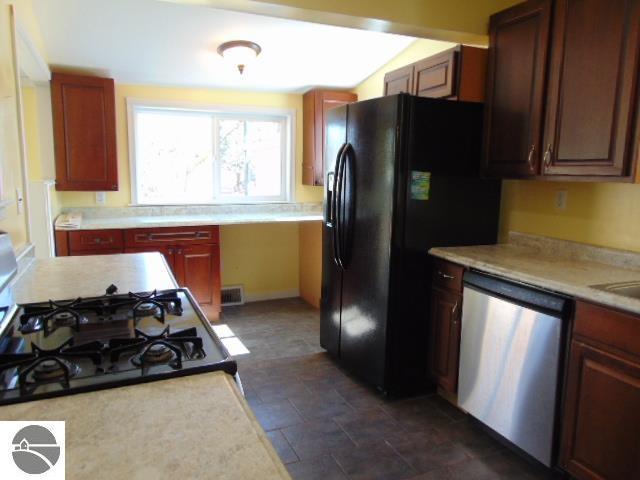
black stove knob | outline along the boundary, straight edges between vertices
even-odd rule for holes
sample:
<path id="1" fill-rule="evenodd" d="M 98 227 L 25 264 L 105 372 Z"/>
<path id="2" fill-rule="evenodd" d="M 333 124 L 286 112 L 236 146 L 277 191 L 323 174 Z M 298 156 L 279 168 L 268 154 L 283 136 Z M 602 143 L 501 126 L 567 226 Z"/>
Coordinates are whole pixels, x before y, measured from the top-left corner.
<path id="1" fill-rule="evenodd" d="M 111 284 L 108 288 L 107 286 L 106 293 L 108 295 L 112 295 L 116 293 L 118 289 L 114 284 Z"/>

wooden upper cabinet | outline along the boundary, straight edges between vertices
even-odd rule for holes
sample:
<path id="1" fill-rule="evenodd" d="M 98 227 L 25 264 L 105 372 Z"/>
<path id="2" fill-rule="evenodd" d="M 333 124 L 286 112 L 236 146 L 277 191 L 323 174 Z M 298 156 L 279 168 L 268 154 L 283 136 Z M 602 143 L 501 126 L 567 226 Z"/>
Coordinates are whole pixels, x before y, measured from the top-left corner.
<path id="1" fill-rule="evenodd" d="M 324 185 L 324 148 L 326 140 L 326 114 L 328 110 L 357 101 L 357 95 L 351 92 L 314 89 L 304 94 L 303 99 L 303 174 L 302 183 L 306 185 L 319 186 Z"/>
<path id="2" fill-rule="evenodd" d="M 451 49 L 420 61 L 414 64 L 414 84 L 413 93 L 418 96 L 434 98 L 446 98 L 450 99 L 477 102 L 484 102 L 485 92 L 486 64 L 487 60 L 487 49 L 460 45 Z"/>
<path id="3" fill-rule="evenodd" d="M 631 161 L 634 144 L 635 117 L 638 106 L 638 82 L 640 39 L 640 0 L 558 0 L 555 5 L 549 77 L 549 86 L 544 144 L 545 150 L 543 168 L 544 175 L 631 176 Z"/>
<path id="4" fill-rule="evenodd" d="M 114 83 L 113 79 L 77 75 L 53 73 L 51 83 L 51 89 L 56 165 L 56 189 L 74 191 L 105 191 L 118 190 L 115 121 L 115 104 Z"/>
<path id="5" fill-rule="evenodd" d="M 489 30 L 490 38 L 485 109 L 483 159 L 484 173 L 489 176 L 508 177 L 523 177 L 536 175 L 539 170 L 545 82 L 551 10 L 551 0 L 536 0 L 520 4 L 491 16 Z"/>
<path id="6" fill-rule="evenodd" d="M 480 102 L 484 101 L 487 53 L 486 49 L 459 45 L 453 48 L 393 71 L 386 73 L 384 79 L 384 96 L 402 93 L 407 93 L 424 97 Z"/>
<path id="7" fill-rule="evenodd" d="M 412 64 L 390 72 L 386 73 L 384 77 L 384 88 L 383 95 L 385 96 L 406 93 L 412 94 L 414 90 L 413 81 L 414 83 L 414 65 Z"/>

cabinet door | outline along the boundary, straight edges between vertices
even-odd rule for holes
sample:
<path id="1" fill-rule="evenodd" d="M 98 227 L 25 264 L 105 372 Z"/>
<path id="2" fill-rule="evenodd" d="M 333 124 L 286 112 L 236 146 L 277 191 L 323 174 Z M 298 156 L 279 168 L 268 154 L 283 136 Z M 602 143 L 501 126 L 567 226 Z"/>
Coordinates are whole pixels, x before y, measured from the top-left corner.
<path id="1" fill-rule="evenodd" d="M 414 64 L 414 85 L 413 92 L 416 96 L 435 98 L 444 98 L 452 96 L 456 94 L 455 88 L 456 83 L 458 52 L 457 48 L 429 57 Z"/>
<path id="2" fill-rule="evenodd" d="M 414 90 L 414 65 L 412 64 L 385 74 L 384 79 L 384 87 L 383 94 L 384 96 L 393 95 L 401 93 L 407 93 L 412 94 Z"/>
<path id="3" fill-rule="evenodd" d="M 556 2 L 553 27 L 544 147 L 543 173 L 553 175 L 628 176 L 633 145 L 632 131 L 637 104 L 637 88 L 640 41 L 640 0 L 603 1 L 599 0 L 561 0 Z"/>
<path id="4" fill-rule="evenodd" d="M 324 152 L 327 134 L 327 112 L 331 109 L 357 101 L 357 95 L 351 92 L 322 90 L 311 90 L 304 95 L 303 100 L 303 185 L 323 186 L 326 170 L 324 164 Z"/>
<path id="5" fill-rule="evenodd" d="M 451 393 L 455 393 L 457 390 L 461 326 L 460 321 L 462 297 L 458 294 L 441 290 L 433 287 L 431 302 L 431 322 L 429 370 L 439 386 Z"/>
<path id="6" fill-rule="evenodd" d="M 561 461 L 564 468 L 579 480 L 625 480 L 640 477 L 640 400 L 640 366 L 574 340 L 571 345 L 564 411 Z"/>
<path id="7" fill-rule="evenodd" d="M 483 162 L 485 175 L 499 177 L 523 177 L 536 175 L 539 171 L 544 87 L 545 80 L 551 7 L 551 0 L 533 0 L 513 7 L 492 16 L 490 20 L 490 43 L 487 74 L 487 88 L 485 109 Z"/>
<path id="8" fill-rule="evenodd" d="M 118 190 L 115 124 L 115 106 L 114 83 L 112 79 L 85 76 L 53 73 L 51 83 L 51 90 L 55 148 L 56 172 L 56 189 L 78 191 L 104 191 Z"/>
<path id="9" fill-rule="evenodd" d="M 164 257 L 168 265 L 177 281 L 178 285 L 182 285 L 184 283 L 178 277 L 175 270 L 175 249 L 177 248 L 163 245 L 162 246 L 136 247 L 126 247 L 123 253 L 136 253 L 157 252 L 161 253 Z"/>
<path id="10" fill-rule="evenodd" d="M 189 245 L 175 248 L 175 266 L 176 276 L 181 280 L 181 284 L 189 289 L 198 303 L 209 317 L 210 320 L 217 320 L 220 309 L 220 251 L 218 245 Z"/>

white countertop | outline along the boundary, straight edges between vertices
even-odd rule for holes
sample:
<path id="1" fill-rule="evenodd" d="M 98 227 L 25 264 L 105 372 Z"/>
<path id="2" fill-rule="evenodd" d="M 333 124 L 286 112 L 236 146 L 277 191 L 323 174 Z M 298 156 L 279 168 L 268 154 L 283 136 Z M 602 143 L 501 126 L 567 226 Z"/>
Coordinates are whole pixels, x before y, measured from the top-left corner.
<path id="1" fill-rule="evenodd" d="M 65 421 L 66 453 L 66 478 L 70 480 L 79 479 L 122 479 L 143 480 L 210 479 L 223 480 L 262 479 L 266 480 L 291 478 L 230 376 L 222 372 L 212 372 L 36 401 L 0 406 L 0 420 Z"/>
<path id="2" fill-rule="evenodd" d="M 13 290 L 17 303 L 28 303 L 52 300 L 60 300 L 104 295 L 107 287 L 112 283 L 116 285 L 119 293 L 138 292 L 176 288 L 177 284 L 161 253 L 149 253 L 59 257 L 33 260 L 28 268 L 16 280 L 13 286 Z"/>
<path id="3" fill-rule="evenodd" d="M 111 229 L 120 229 L 162 227 L 185 226 L 246 224 L 317 221 L 323 220 L 322 214 L 311 212 L 284 212 L 272 213 L 251 213 L 241 214 L 237 213 L 200 215 L 142 216 L 134 216 L 115 218 L 106 217 L 102 218 L 84 218 L 78 230 Z"/>
<path id="4" fill-rule="evenodd" d="M 493 245 L 431 248 L 429 254 L 464 266 L 574 297 L 640 314 L 640 300 L 595 288 L 592 286 L 607 284 L 629 282 L 640 282 L 640 254 L 633 252 L 602 248 L 571 242 L 541 237 L 512 233 L 509 243 Z"/>

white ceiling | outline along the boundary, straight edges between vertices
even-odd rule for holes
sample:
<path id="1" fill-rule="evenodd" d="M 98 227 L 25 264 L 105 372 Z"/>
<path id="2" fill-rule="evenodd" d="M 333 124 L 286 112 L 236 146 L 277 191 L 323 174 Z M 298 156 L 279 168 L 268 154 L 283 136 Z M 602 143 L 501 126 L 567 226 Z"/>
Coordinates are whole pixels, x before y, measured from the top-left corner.
<path id="1" fill-rule="evenodd" d="M 181 5 L 154 0 L 33 0 L 45 45 L 48 64 L 56 66 L 78 67 L 105 71 L 121 83 L 133 83 L 300 92 L 311 86 L 354 87 L 410 45 L 415 39 L 410 37 L 274 18 L 191 5 Z M 240 76 L 234 66 L 227 63 L 216 52 L 217 45 L 235 39 L 251 40 L 261 45 L 262 53 Z"/>

